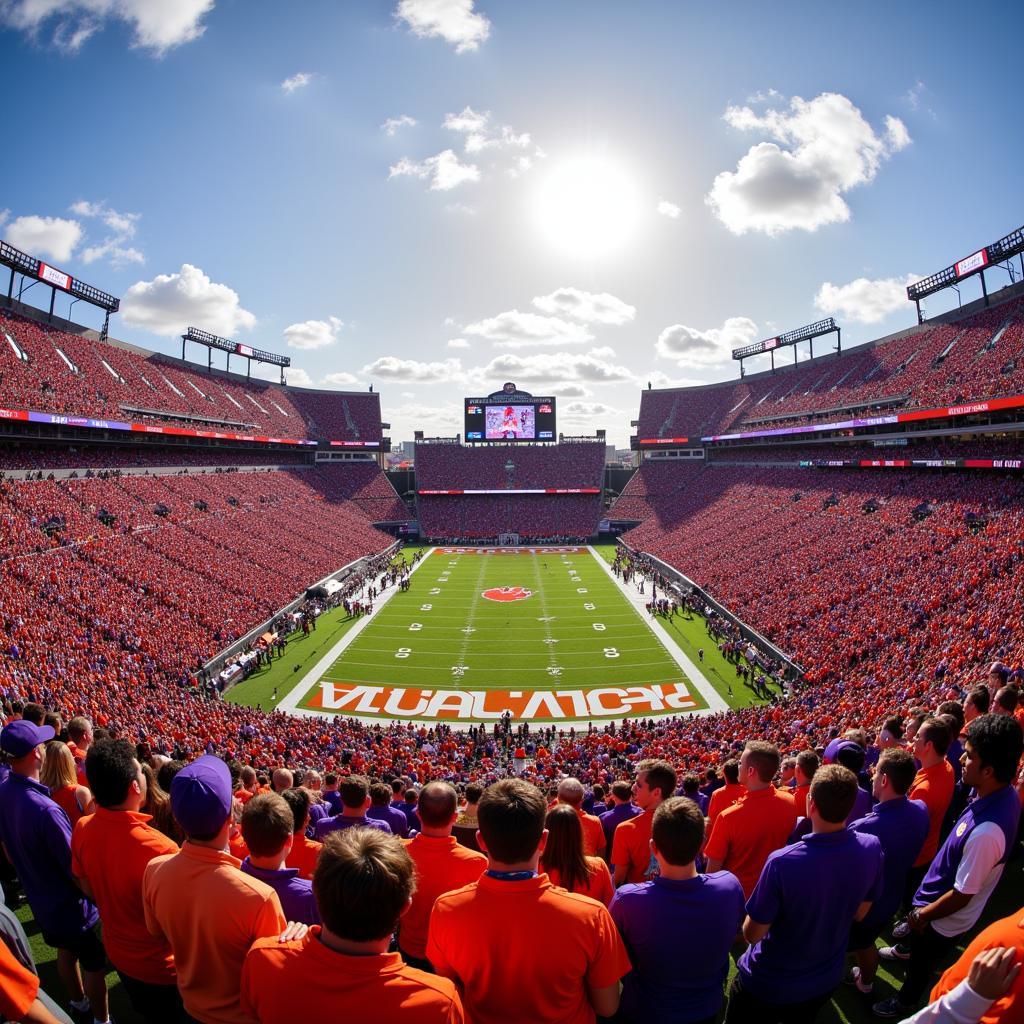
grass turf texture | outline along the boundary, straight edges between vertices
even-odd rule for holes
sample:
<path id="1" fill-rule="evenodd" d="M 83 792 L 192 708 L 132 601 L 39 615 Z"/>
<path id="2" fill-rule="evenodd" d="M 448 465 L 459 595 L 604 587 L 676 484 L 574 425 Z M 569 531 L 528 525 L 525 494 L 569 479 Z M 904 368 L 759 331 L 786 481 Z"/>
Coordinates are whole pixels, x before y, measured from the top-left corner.
<path id="1" fill-rule="evenodd" d="M 394 594 L 321 677 L 337 683 L 442 690 L 518 692 L 588 690 L 605 687 L 687 684 L 694 703 L 682 711 L 702 709 L 707 705 L 640 614 L 586 549 L 498 552 L 468 549 L 462 554 L 439 548 L 412 575 L 410 592 Z M 679 620 L 672 631 L 683 648 L 705 647 L 705 674 L 726 693 L 726 679 L 736 673 L 709 641 L 701 619 Z M 312 678 L 298 707 L 319 710 L 320 678 Z M 529 595 L 517 600 L 501 600 L 500 588 L 520 588 Z M 601 716 L 572 714 L 568 720 Z M 350 705 L 337 713 L 352 714 Z"/>

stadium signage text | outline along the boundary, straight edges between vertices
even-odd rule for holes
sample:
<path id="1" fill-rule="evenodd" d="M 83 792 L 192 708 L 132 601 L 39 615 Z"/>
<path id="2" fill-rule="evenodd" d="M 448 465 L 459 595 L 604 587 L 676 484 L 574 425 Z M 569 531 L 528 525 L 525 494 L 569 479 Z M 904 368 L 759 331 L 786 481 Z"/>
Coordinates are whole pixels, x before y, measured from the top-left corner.
<path id="1" fill-rule="evenodd" d="M 958 279 L 970 274 L 988 265 L 989 261 L 987 249 L 983 248 L 970 256 L 965 258 L 954 265 L 954 271 Z"/>
<path id="2" fill-rule="evenodd" d="M 457 690 L 438 690 L 345 683 L 321 680 L 321 692 L 310 700 L 310 707 L 354 716 L 465 722 L 497 720 L 508 710 L 516 721 L 575 721 L 672 714 L 694 710 L 697 704 L 684 683 L 553 691 Z"/>
<path id="3" fill-rule="evenodd" d="M 72 280 L 71 276 L 52 267 L 44 263 L 40 262 L 38 272 L 40 280 L 66 291 L 71 290 Z"/>
<path id="4" fill-rule="evenodd" d="M 520 494 L 600 494 L 600 488 L 536 488 L 532 489 L 518 488 L 492 489 L 421 489 L 416 492 L 420 495 L 497 495 Z"/>

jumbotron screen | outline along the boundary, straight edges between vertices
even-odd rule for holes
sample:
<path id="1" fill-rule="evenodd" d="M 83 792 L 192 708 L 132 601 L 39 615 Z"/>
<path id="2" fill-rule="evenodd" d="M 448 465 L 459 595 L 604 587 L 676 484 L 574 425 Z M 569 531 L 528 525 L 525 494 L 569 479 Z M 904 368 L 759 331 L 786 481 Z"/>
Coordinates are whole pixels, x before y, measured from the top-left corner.
<path id="1" fill-rule="evenodd" d="M 535 397 L 506 384 L 504 390 L 481 398 L 466 398 L 465 403 L 465 441 L 479 443 L 491 441 L 512 442 L 553 442 L 557 439 L 555 416 L 555 399 L 551 397 Z"/>

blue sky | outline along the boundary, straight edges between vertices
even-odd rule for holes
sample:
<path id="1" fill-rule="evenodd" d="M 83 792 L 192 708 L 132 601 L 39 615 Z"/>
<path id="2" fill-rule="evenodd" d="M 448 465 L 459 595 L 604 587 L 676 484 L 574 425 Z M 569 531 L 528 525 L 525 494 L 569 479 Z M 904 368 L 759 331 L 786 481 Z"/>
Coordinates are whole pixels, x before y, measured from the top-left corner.
<path id="1" fill-rule="evenodd" d="M 1024 28 L 1021 8 L 1001 8 L 991 32 L 964 21 L 962 4 L 717 4 L 499 0 L 366 0 L 272 3 L 256 0 L 53 0 L 44 20 L 31 0 L 0 2 L 0 46 L 7 82 L 21 82 L 8 127 L 0 236 L 125 300 L 111 333 L 146 347 L 176 352 L 175 334 L 187 323 L 293 356 L 292 383 L 379 389 L 393 439 L 459 430 L 459 398 L 513 380 L 529 390 L 562 395 L 560 428 L 571 433 L 605 427 L 612 442 L 625 443 L 642 387 L 735 377 L 728 350 L 834 313 L 849 345 L 911 325 L 914 307 L 900 297 L 909 275 L 930 274 L 1020 225 L 1024 137 L 1018 128 L 1019 73 L 1011 57 Z M 930 299 L 930 313 L 956 302 L 953 293 Z"/>

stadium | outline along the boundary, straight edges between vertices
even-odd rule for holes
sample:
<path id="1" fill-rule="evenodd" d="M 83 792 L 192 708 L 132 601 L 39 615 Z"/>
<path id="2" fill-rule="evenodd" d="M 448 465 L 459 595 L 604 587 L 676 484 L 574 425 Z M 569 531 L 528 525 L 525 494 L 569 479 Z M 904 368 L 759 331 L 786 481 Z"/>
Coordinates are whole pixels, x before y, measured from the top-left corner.
<path id="1" fill-rule="evenodd" d="M 998 232 L 967 224 L 963 249 L 916 246 L 930 273 L 886 281 L 887 319 L 851 313 L 849 293 L 830 285 L 792 322 L 698 332 L 678 324 L 661 332 L 653 351 L 673 354 L 684 380 L 615 366 L 593 332 L 630 323 L 637 311 L 612 295 L 563 287 L 521 312 L 463 323 L 434 363 L 366 339 L 331 350 L 318 386 L 303 367 L 341 336 L 340 319 L 298 322 L 277 333 L 221 312 L 226 286 L 193 276 L 159 326 L 147 296 L 171 280 L 121 281 L 122 263 L 53 248 L 40 218 L 0 216 L 0 833 L 0 1019 L 258 1024 L 336 1013 L 354 1020 L 739 1024 L 750 1022 L 1019 1021 L 1024 1010 L 1021 809 L 1024 785 L 1024 230 L 1004 208 Z M 463 159 L 533 145 L 468 108 L 444 128 L 468 134 Z M 393 17 L 412 35 L 475 50 L 488 39 L 473 2 L 454 4 L 483 35 L 450 36 L 404 0 Z M 452 165 L 442 155 L 388 170 L 446 192 Z M 75 203 L 77 218 L 102 217 L 125 247 L 136 223 L 99 204 Z M 329 288 L 310 255 L 293 285 L 303 297 Z M 470 370 L 454 354 L 486 342 L 499 354 Z M 908 145 L 890 122 L 876 165 Z M 317 81 L 306 73 L 280 83 L 287 98 Z M 717 192 L 704 201 L 737 238 Z M 444 399 L 419 400 L 419 386 L 448 389 Z M 416 120 L 381 125 L 390 138 Z"/>

